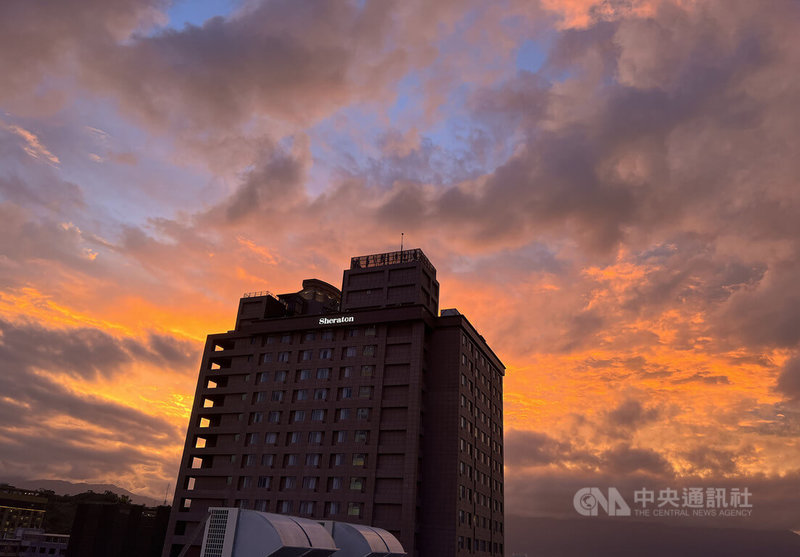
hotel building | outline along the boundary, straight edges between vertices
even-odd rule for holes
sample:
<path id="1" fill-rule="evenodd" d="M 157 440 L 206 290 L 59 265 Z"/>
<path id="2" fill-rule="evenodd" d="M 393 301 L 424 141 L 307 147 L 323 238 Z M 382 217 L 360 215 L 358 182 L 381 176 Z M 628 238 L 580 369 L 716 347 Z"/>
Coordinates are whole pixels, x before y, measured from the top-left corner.
<path id="1" fill-rule="evenodd" d="M 209 507 L 230 507 L 371 525 L 386 529 L 397 537 L 410 557 L 503 555 L 503 364 L 463 314 L 454 309 L 438 311 L 439 288 L 435 269 L 420 249 L 354 257 L 343 277 L 342 290 L 317 279 L 304 280 L 300 292 L 277 295 L 262 291 L 241 297 L 234 330 L 207 336 L 163 556 L 176 557 L 188 546 L 186 556 L 198 556 Z"/>

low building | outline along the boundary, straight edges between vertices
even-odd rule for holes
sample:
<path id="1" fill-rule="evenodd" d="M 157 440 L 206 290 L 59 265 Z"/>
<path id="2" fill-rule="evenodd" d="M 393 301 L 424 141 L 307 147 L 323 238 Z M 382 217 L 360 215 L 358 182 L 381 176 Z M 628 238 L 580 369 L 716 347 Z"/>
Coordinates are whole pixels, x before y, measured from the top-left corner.
<path id="1" fill-rule="evenodd" d="M 0 485 L 0 539 L 14 538 L 17 528 L 42 528 L 48 499 L 40 496 L 33 491 L 18 489 L 8 485 Z"/>

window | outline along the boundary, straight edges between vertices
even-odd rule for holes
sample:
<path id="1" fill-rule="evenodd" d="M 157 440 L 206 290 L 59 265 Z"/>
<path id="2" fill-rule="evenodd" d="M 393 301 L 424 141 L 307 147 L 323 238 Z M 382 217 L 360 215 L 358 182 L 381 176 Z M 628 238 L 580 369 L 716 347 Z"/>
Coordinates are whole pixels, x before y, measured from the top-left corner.
<path id="1" fill-rule="evenodd" d="M 352 388 L 350 387 L 344 387 L 340 389 L 340 400 L 352 398 Z"/>
<path id="2" fill-rule="evenodd" d="M 352 477 L 350 481 L 350 490 L 355 491 L 363 491 L 366 482 L 366 478 L 360 477 Z"/>
<path id="3" fill-rule="evenodd" d="M 366 356 L 375 356 L 376 352 L 376 345 L 365 345 L 363 348 L 363 355 Z"/>
<path id="4" fill-rule="evenodd" d="M 305 421 L 305 411 L 303 410 L 294 410 L 292 419 L 293 423 L 299 423 Z"/>
<path id="5" fill-rule="evenodd" d="M 369 432 L 366 430 L 357 430 L 354 435 L 354 439 L 356 443 L 366 443 L 368 440 L 368 436 Z"/>
<path id="6" fill-rule="evenodd" d="M 259 372 L 256 377 L 256 381 L 259 383 L 263 383 L 268 381 L 269 376 L 269 372 Z"/>
<path id="7" fill-rule="evenodd" d="M 273 361 L 273 354 L 271 353 L 263 353 L 261 357 L 261 364 L 265 364 L 269 363 Z"/>
<path id="8" fill-rule="evenodd" d="M 256 499 L 254 506 L 254 510 L 262 512 L 266 512 L 268 509 L 268 500 L 259 499 L 257 501 Z"/>
<path id="9" fill-rule="evenodd" d="M 326 388 L 322 388 L 320 389 L 316 389 L 314 392 L 314 400 L 327 400 L 328 396 L 328 389 Z"/>
<path id="10" fill-rule="evenodd" d="M 309 369 L 303 369 L 298 372 L 298 380 L 307 380 L 311 378 L 311 370 Z"/>
<path id="11" fill-rule="evenodd" d="M 245 489 L 251 487 L 252 482 L 252 478 L 249 476 L 243 476 L 239 478 L 238 487 L 238 489 Z"/>
<path id="12" fill-rule="evenodd" d="M 259 434 L 254 432 L 247 434 L 246 441 L 245 439 L 245 444 L 246 446 L 255 445 L 258 443 Z"/>
<path id="13" fill-rule="evenodd" d="M 334 432 L 334 443 L 338 444 L 345 443 L 347 439 L 347 431 L 341 430 L 339 431 Z"/>
<path id="14" fill-rule="evenodd" d="M 328 360 L 326 359 L 331 359 L 333 354 L 333 350 L 330 348 L 322 348 L 324 349 L 320 349 L 319 355 L 319 359 Z"/>
<path id="15" fill-rule="evenodd" d="M 343 356 L 344 358 L 355 357 L 357 353 L 357 350 L 355 346 L 348 346 L 350 347 L 345 347 L 343 350 Z"/>
<path id="16" fill-rule="evenodd" d="M 274 462 L 274 455 L 272 454 L 263 454 L 261 460 L 261 466 L 266 467 L 272 467 Z"/>
<path id="17" fill-rule="evenodd" d="M 369 418 L 370 409 L 368 408 L 358 408 L 357 411 L 357 418 L 360 420 L 368 420 Z"/>
<path id="18" fill-rule="evenodd" d="M 319 379 L 329 379 L 330 375 L 330 368 L 318 368 L 316 374 L 316 378 Z"/>
<path id="19" fill-rule="evenodd" d="M 310 453 L 306 455 L 305 462 L 306 466 L 318 467 L 320 463 L 321 459 L 321 454 L 317 453 Z"/>
<path id="20" fill-rule="evenodd" d="M 332 466 L 340 466 L 344 464 L 345 458 L 344 460 L 345 455 L 342 453 L 335 453 L 331 455 L 331 460 Z"/>
<path id="21" fill-rule="evenodd" d="M 323 439 L 323 432 L 319 431 L 312 431 L 308 433 L 308 444 L 321 444 Z"/>
<path id="22" fill-rule="evenodd" d="M 333 330 L 329 329 L 325 330 L 323 330 L 321 334 L 321 339 L 324 340 L 332 340 L 334 339 L 334 335 Z"/>
<path id="23" fill-rule="evenodd" d="M 298 455 L 296 454 L 287 454 L 284 458 L 284 464 L 286 467 L 295 466 L 298 464 Z"/>
<path id="24" fill-rule="evenodd" d="M 304 338 L 304 342 L 314 341 L 316 336 L 314 331 L 309 331 L 305 333 Z"/>
<path id="25" fill-rule="evenodd" d="M 374 366 L 372 365 L 365 365 L 361 366 L 361 376 L 364 377 L 372 377 L 374 374 Z"/>
<path id="26" fill-rule="evenodd" d="M 291 445 L 298 444 L 300 441 L 300 433 L 298 432 L 290 432 L 287 438 L 287 445 Z"/>
<path id="27" fill-rule="evenodd" d="M 371 398 L 372 394 L 372 387 L 370 386 L 362 386 L 360 387 L 359 388 L 359 398 Z"/>
<path id="28" fill-rule="evenodd" d="M 325 417 L 325 410 L 323 409 L 314 409 L 311 413 L 311 420 L 314 421 L 320 422 L 324 421 Z"/>
<path id="29" fill-rule="evenodd" d="M 345 366 L 340 369 L 340 378 L 348 378 L 353 376 L 353 367 L 351 366 Z"/>
<path id="30" fill-rule="evenodd" d="M 267 432 L 265 435 L 265 444 L 270 445 L 275 445 L 277 442 L 277 433 L 275 432 Z"/>
<path id="31" fill-rule="evenodd" d="M 364 453 L 354 453 L 352 460 L 352 465 L 360 467 L 365 466 L 367 455 Z"/>
<path id="32" fill-rule="evenodd" d="M 254 412 L 250 414 L 250 423 L 253 424 L 257 424 L 263 422 L 264 415 L 263 412 Z"/>
<path id="33" fill-rule="evenodd" d="M 318 483 L 319 477 L 307 476 L 303 478 L 303 489 L 316 490 Z"/>
<path id="34" fill-rule="evenodd" d="M 308 400 L 308 390 L 306 389 L 295 390 L 295 400 L 297 401 L 301 401 Z"/>
<path id="35" fill-rule="evenodd" d="M 283 476 L 281 483 L 281 489 L 283 490 L 294 489 L 296 486 L 296 476 Z"/>
<path id="36" fill-rule="evenodd" d="M 282 383 L 286 381 L 287 373 L 284 369 L 280 371 L 276 371 L 275 374 L 275 379 L 274 379 L 276 383 Z"/>
<path id="37" fill-rule="evenodd" d="M 309 350 L 304 350 L 300 351 L 299 356 L 299 361 L 307 361 L 312 359 L 312 350 L 308 349 Z"/>
<path id="38" fill-rule="evenodd" d="M 257 482 L 257 487 L 260 488 L 265 489 L 269 489 L 271 484 L 271 476 L 259 476 Z"/>
<path id="39" fill-rule="evenodd" d="M 347 332 L 347 336 L 350 337 L 355 337 L 359 336 L 359 332 L 360 332 L 358 328 L 349 328 Z"/>
<path id="40" fill-rule="evenodd" d="M 362 512 L 362 504 L 358 503 L 350 502 L 348 505 L 348 516 L 356 517 L 360 517 Z"/>
<path id="41" fill-rule="evenodd" d="M 292 512 L 292 501 L 278 501 L 277 507 L 278 513 L 289 514 Z"/>
<path id="42" fill-rule="evenodd" d="M 289 362 L 290 356 L 290 352 L 288 351 L 282 351 L 284 352 L 279 352 L 278 355 L 277 361 L 280 362 Z"/>
<path id="43" fill-rule="evenodd" d="M 376 336 L 376 327 L 375 325 L 371 325 L 366 327 L 365 332 L 365 336 Z"/>
<path id="44" fill-rule="evenodd" d="M 346 420 L 350 418 L 350 410 L 352 409 L 346 408 L 342 408 L 338 410 L 338 420 L 341 421 Z"/>
<path id="45" fill-rule="evenodd" d="M 283 334 L 281 338 L 281 343 L 286 344 L 287 344 L 291 343 L 292 337 L 292 335 L 290 334 Z"/>
<path id="46" fill-rule="evenodd" d="M 338 515 L 340 511 L 340 506 L 338 502 L 327 502 L 326 505 L 326 509 L 325 514 L 330 517 Z"/>
<path id="47" fill-rule="evenodd" d="M 342 488 L 343 482 L 343 477 L 330 477 L 328 482 L 329 486 L 328 490 L 331 491 L 337 490 Z"/>
<path id="48" fill-rule="evenodd" d="M 257 455 L 253 454 L 246 454 L 248 455 L 244 455 L 243 464 L 244 467 L 255 466 L 257 463 Z"/>
<path id="49" fill-rule="evenodd" d="M 311 515 L 314 511 L 314 501 L 304 501 L 300 503 L 299 510 L 300 514 Z"/>

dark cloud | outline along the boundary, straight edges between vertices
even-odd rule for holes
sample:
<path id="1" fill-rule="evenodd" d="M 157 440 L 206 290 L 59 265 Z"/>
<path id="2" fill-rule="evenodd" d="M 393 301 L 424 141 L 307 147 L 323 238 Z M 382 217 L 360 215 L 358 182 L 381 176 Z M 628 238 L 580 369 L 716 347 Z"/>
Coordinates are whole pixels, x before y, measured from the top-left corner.
<path id="1" fill-rule="evenodd" d="M 22 373 L 30 373 L 41 370 L 65 373 L 75 377 L 93 380 L 103 377 L 109 378 L 120 372 L 125 366 L 140 360 L 163 365 L 184 368 L 194 359 L 195 346 L 187 341 L 152 333 L 147 344 L 131 338 L 116 338 L 104 331 L 92 328 L 51 329 L 32 323 L 11 323 L 0 319 L 0 358 L 4 369 Z"/>
<path id="2" fill-rule="evenodd" d="M 635 429 L 642 425 L 653 421 L 659 418 L 661 412 L 656 408 L 645 408 L 638 400 L 631 398 L 627 398 L 621 402 L 617 407 L 607 413 L 607 421 L 612 428 Z"/>
<path id="3" fill-rule="evenodd" d="M 786 361 L 781 370 L 777 380 L 776 390 L 787 397 L 794 399 L 800 399 L 800 357 L 795 356 Z"/>

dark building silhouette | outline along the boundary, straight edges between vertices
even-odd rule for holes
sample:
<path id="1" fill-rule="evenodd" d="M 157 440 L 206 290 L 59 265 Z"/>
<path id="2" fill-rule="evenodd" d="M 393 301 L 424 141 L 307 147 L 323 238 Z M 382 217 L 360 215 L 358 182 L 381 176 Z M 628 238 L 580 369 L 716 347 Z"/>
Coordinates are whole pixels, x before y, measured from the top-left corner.
<path id="1" fill-rule="evenodd" d="M 66 554 L 69 557 L 156 557 L 160 556 L 164 541 L 169 517 L 169 506 L 161 506 L 154 509 L 147 508 L 142 505 L 93 503 L 80 503 L 77 508 Z"/>
<path id="2" fill-rule="evenodd" d="M 205 347 L 163 556 L 175 557 L 189 544 L 186 556 L 198 556 L 208 507 L 231 507 L 372 525 L 388 530 L 398 538 L 410 556 L 503 555 L 503 465 L 502 384 L 505 367 L 468 320 L 455 309 L 438 311 L 439 288 L 435 269 L 420 249 L 351 258 L 350 268 L 344 272 L 342 291 L 320 280 L 305 280 L 300 292 L 276 296 L 264 291 L 241 298 L 234 331 L 209 335 Z"/>

